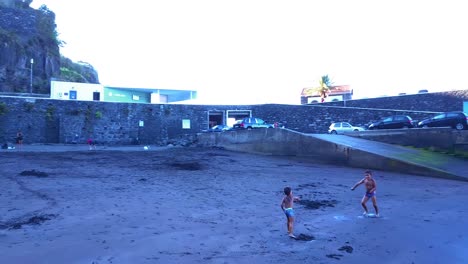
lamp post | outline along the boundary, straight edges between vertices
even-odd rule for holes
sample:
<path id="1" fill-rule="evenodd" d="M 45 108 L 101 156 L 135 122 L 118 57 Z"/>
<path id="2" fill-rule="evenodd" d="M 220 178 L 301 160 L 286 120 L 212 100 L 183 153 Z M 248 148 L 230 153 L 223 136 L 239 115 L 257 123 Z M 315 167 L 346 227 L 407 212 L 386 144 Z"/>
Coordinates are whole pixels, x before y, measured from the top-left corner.
<path id="1" fill-rule="evenodd" d="M 30 89 L 29 93 L 32 94 L 33 77 L 33 67 L 34 61 L 32 57 L 30 60 Z"/>

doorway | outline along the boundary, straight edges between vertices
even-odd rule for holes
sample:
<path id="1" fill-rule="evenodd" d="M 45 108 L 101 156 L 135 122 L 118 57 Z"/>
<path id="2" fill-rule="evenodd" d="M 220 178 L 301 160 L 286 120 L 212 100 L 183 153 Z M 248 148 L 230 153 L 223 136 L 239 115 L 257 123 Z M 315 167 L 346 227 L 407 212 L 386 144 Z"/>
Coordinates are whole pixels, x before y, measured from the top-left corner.
<path id="1" fill-rule="evenodd" d="M 93 92 L 93 101 L 100 101 L 100 92 Z"/>
<path id="2" fill-rule="evenodd" d="M 225 115 L 224 111 L 208 111 L 209 123 L 209 128 L 210 128 L 217 125 L 223 125 L 224 123 L 225 118 L 224 113 Z"/>
<path id="3" fill-rule="evenodd" d="M 231 127 L 237 122 L 235 121 L 241 120 L 247 117 L 251 117 L 252 115 L 252 111 L 250 110 L 227 110 L 227 119 L 226 124 Z"/>
<path id="4" fill-rule="evenodd" d="M 72 100 L 76 100 L 77 98 L 77 92 L 76 90 L 73 90 L 69 91 L 69 99 Z"/>

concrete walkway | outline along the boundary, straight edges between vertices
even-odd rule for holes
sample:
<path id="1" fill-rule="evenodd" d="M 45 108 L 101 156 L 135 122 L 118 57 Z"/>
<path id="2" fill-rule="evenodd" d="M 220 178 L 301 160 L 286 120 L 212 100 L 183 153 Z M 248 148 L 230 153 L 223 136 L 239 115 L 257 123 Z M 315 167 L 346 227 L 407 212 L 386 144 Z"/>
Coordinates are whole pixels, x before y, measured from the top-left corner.
<path id="1" fill-rule="evenodd" d="M 389 158 L 403 162 L 447 173 L 464 179 L 468 181 L 468 161 L 458 158 L 424 150 L 411 148 L 374 141 L 357 138 L 343 135 L 313 134 L 309 136 L 316 138 L 360 150 L 380 156 Z"/>

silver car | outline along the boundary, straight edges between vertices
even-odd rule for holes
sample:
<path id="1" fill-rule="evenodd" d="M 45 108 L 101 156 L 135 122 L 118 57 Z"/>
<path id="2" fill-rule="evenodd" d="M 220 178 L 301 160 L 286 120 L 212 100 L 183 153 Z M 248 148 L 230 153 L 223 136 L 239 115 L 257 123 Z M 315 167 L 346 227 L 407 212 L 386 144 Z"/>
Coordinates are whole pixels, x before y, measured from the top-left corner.
<path id="1" fill-rule="evenodd" d="M 347 132 L 360 131 L 364 131 L 365 129 L 361 127 L 356 127 L 347 122 L 337 122 L 331 124 L 328 131 L 329 134 L 342 134 Z"/>

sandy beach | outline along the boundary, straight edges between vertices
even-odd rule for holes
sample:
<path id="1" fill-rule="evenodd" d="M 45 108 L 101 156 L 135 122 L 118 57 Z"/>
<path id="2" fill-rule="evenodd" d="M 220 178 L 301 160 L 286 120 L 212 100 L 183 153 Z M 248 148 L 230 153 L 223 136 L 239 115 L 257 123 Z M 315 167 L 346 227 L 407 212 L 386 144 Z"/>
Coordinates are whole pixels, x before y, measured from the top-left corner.
<path id="1" fill-rule="evenodd" d="M 360 202 L 365 190 L 362 185 L 352 192 L 350 188 L 363 177 L 363 169 L 342 167 L 283 157 L 264 156 L 240 153 L 211 148 L 179 147 L 143 151 L 98 149 L 92 152 L 84 148 L 76 151 L 28 151 L 24 150 L 0 151 L 0 263 L 268 263 L 468 263 L 468 190 L 468 183 L 463 182 L 379 171 L 373 173 L 378 185 L 377 196 L 381 213 L 381 218 L 364 218 Z M 291 186 L 295 195 L 301 197 L 301 202 L 295 204 L 296 220 L 294 232 L 305 240 L 293 240 L 287 236 L 286 219 L 280 207 L 284 186 Z M 373 211 L 371 201 L 367 205 Z"/>

